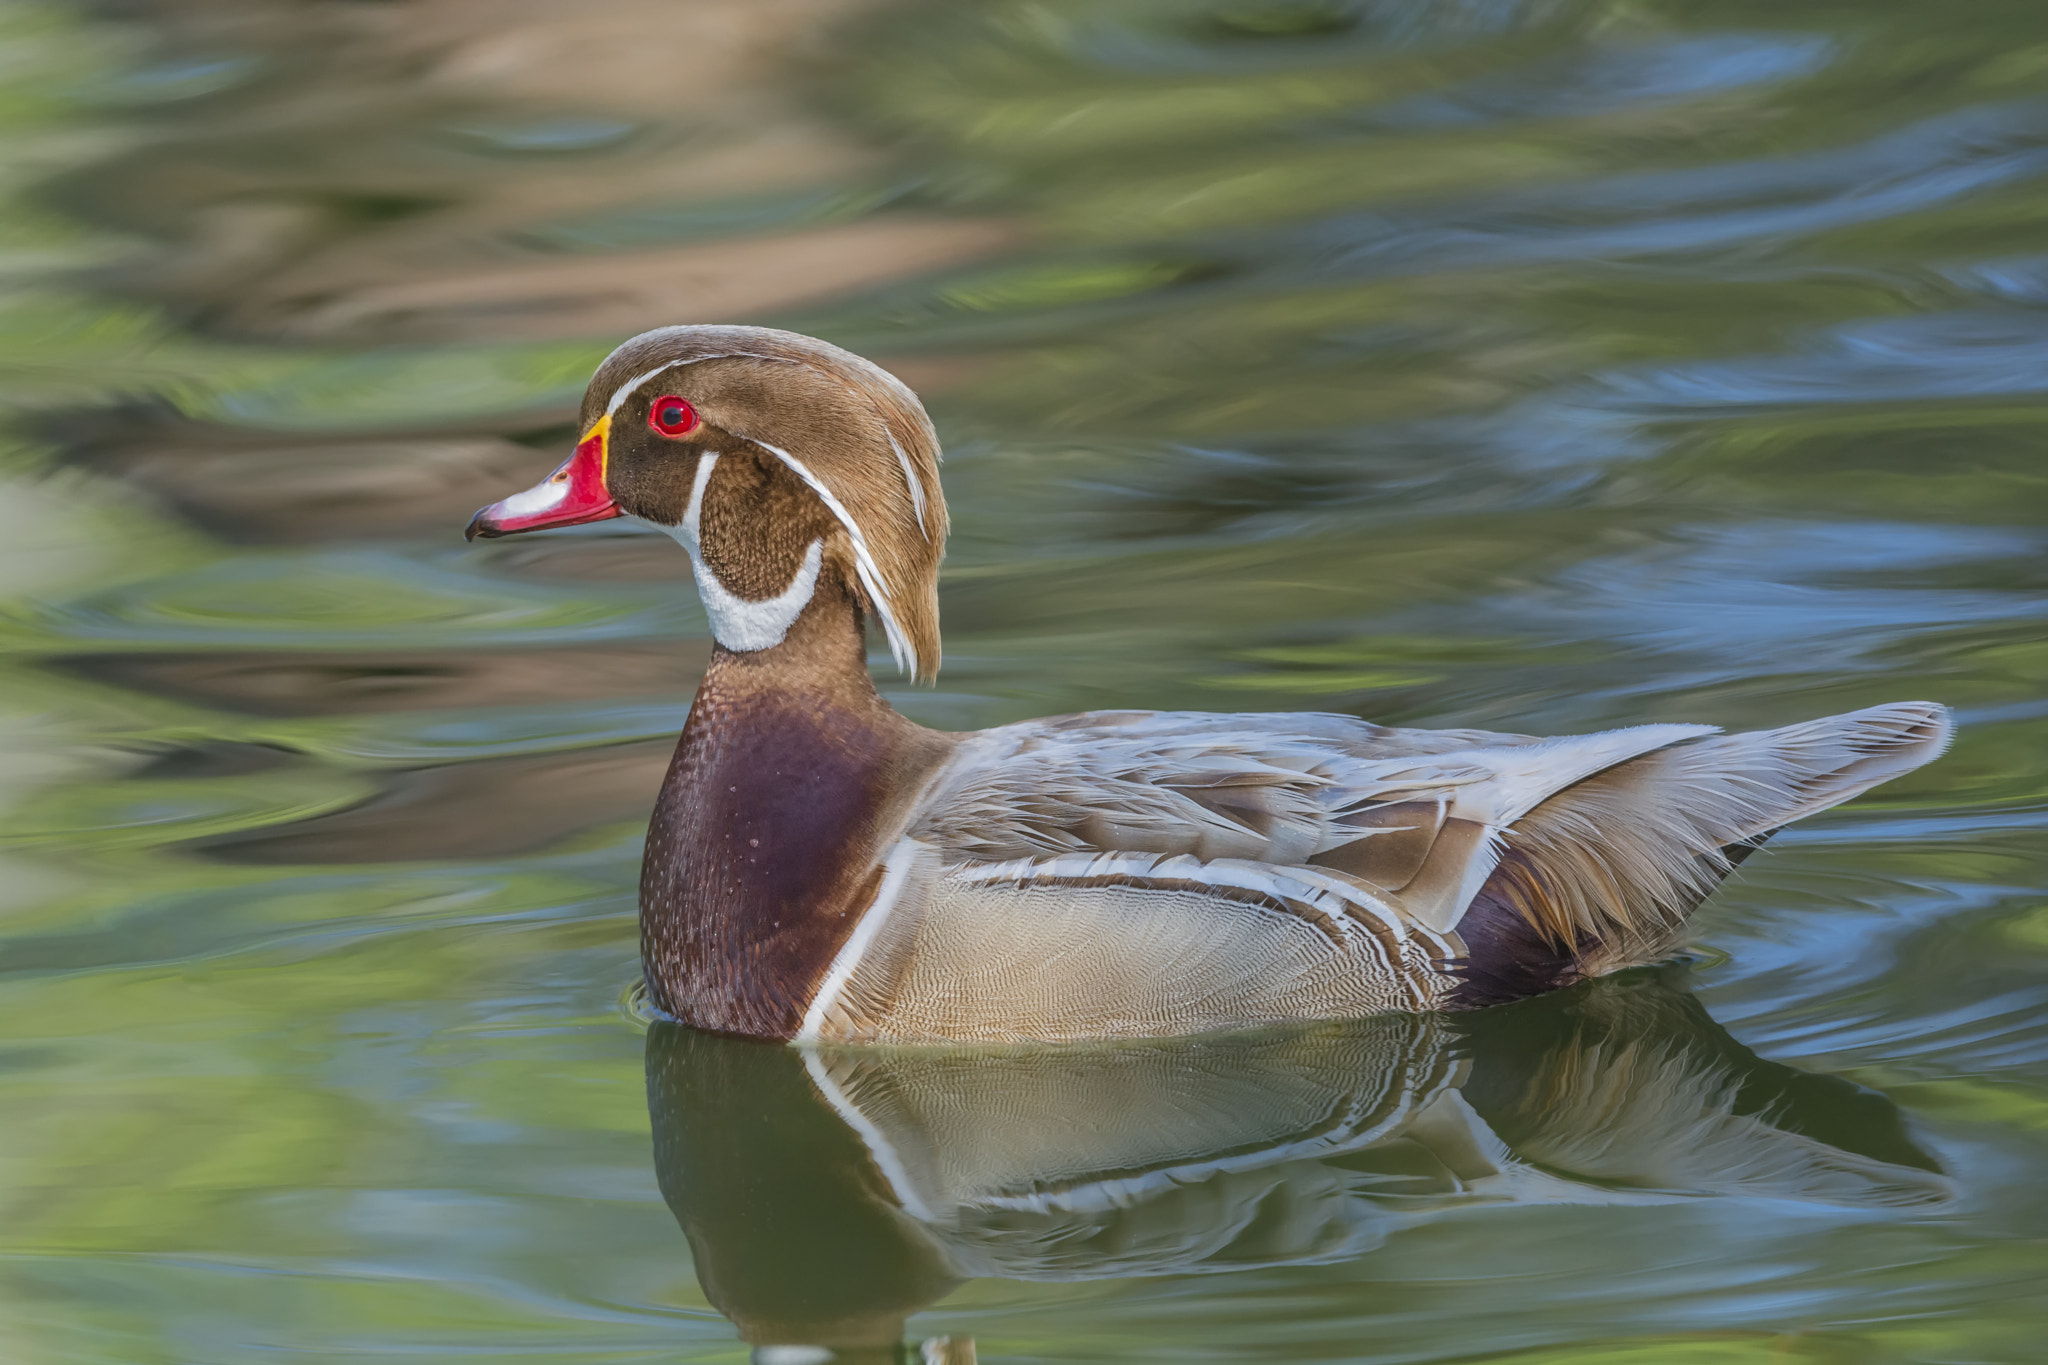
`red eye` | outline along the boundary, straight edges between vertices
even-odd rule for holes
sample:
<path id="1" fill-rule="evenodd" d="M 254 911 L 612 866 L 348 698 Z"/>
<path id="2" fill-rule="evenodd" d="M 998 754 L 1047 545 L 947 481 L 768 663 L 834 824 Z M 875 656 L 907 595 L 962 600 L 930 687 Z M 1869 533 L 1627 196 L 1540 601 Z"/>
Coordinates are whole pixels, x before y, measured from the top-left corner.
<path id="1" fill-rule="evenodd" d="M 664 396 L 656 399 L 650 410 L 649 423 L 656 432 L 669 437 L 680 437 L 695 429 L 700 423 L 697 413 L 690 403 L 677 396 Z"/>

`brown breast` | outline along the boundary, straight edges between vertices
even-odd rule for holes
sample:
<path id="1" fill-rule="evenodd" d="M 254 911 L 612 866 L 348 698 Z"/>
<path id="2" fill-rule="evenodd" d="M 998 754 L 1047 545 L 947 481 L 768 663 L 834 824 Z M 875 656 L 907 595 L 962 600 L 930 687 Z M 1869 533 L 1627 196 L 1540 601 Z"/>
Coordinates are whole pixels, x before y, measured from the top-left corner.
<path id="1" fill-rule="evenodd" d="M 782 647 L 749 655 L 718 650 L 699 691 L 653 814 L 641 882 L 642 951 L 650 991 L 657 1006 L 697 1028 L 784 1039 L 795 1035 L 816 988 L 874 896 L 887 850 L 901 835 L 908 811 L 953 744 L 951 737 L 916 726 L 893 711 L 873 690 L 858 652 L 859 626 L 848 605 L 820 603 Z M 793 667 L 789 653 L 817 659 L 825 643 L 817 635 L 835 636 L 829 653 L 847 658 L 833 670 Z"/>

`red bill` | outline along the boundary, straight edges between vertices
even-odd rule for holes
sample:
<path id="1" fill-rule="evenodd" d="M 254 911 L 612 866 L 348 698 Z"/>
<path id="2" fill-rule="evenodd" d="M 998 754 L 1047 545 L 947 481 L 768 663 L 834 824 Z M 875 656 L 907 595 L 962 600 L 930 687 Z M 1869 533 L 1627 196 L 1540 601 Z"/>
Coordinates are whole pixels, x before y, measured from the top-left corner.
<path id="1" fill-rule="evenodd" d="M 479 511 L 465 530 L 465 539 L 490 538 L 539 529 L 570 526 L 623 516 L 606 487 L 610 416 L 602 417 L 579 442 L 573 455 L 546 480 L 532 488 L 510 496 Z"/>

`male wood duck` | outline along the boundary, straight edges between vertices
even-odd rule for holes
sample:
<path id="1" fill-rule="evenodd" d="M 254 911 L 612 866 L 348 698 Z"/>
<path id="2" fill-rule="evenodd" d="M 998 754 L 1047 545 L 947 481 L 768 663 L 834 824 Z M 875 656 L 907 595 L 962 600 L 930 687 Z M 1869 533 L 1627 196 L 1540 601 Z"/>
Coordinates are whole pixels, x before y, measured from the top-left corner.
<path id="1" fill-rule="evenodd" d="M 635 336 L 601 363 L 583 399 L 576 452 L 547 481 L 478 512 L 467 533 L 489 537 L 629 515 L 672 534 L 688 553 L 716 645 L 653 813 L 641 884 L 641 947 L 652 1002 L 677 1020 L 712 1031 L 802 1042 L 1020 1042 L 1186 1034 L 1289 1020 L 1481 1007 L 1670 956 L 1691 910 L 1772 831 L 1930 761 L 1949 741 L 1948 713 L 1932 702 L 1895 703 L 1764 732 L 1723 736 L 1707 725 L 1657 724 L 1567 738 L 1390 728 L 1341 715 L 1097 711 L 954 735 L 914 725 L 879 697 L 867 670 L 864 627 L 878 624 L 902 669 L 923 681 L 940 665 L 936 578 L 948 528 L 935 431 L 914 393 L 872 362 L 790 332 L 739 326 L 675 326 Z"/>

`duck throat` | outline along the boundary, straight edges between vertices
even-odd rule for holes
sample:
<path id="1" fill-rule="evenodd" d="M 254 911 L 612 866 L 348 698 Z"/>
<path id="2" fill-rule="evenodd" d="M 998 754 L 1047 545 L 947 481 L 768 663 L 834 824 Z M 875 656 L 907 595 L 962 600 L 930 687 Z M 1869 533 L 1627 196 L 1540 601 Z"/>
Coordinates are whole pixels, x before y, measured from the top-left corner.
<path id="1" fill-rule="evenodd" d="M 774 1038 L 794 1037 L 819 982 L 877 892 L 885 853 L 898 837 L 915 797 L 952 745 L 949 737 L 914 726 L 883 702 L 867 676 L 860 618 L 849 591 L 829 572 L 816 596 L 777 646 L 745 653 L 718 647 L 692 707 L 651 821 L 641 883 L 641 949 L 650 992 L 657 1006 L 686 1024 L 722 1032 Z"/>
<path id="2" fill-rule="evenodd" d="M 695 581 L 715 640 L 730 651 L 747 652 L 769 649 L 781 644 L 816 592 L 824 558 L 824 539 L 812 537 L 792 568 L 775 577 L 786 585 L 762 597 L 747 597 L 735 592 L 707 559 L 703 544 L 703 522 L 707 492 L 724 456 L 715 451 L 702 454 L 695 469 L 692 486 L 682 520 L 674 525 L 652 522 L 678 541 L 689 555 Z M 761 545 L 750 546 L 756 559 L 764 557 Z"/>

